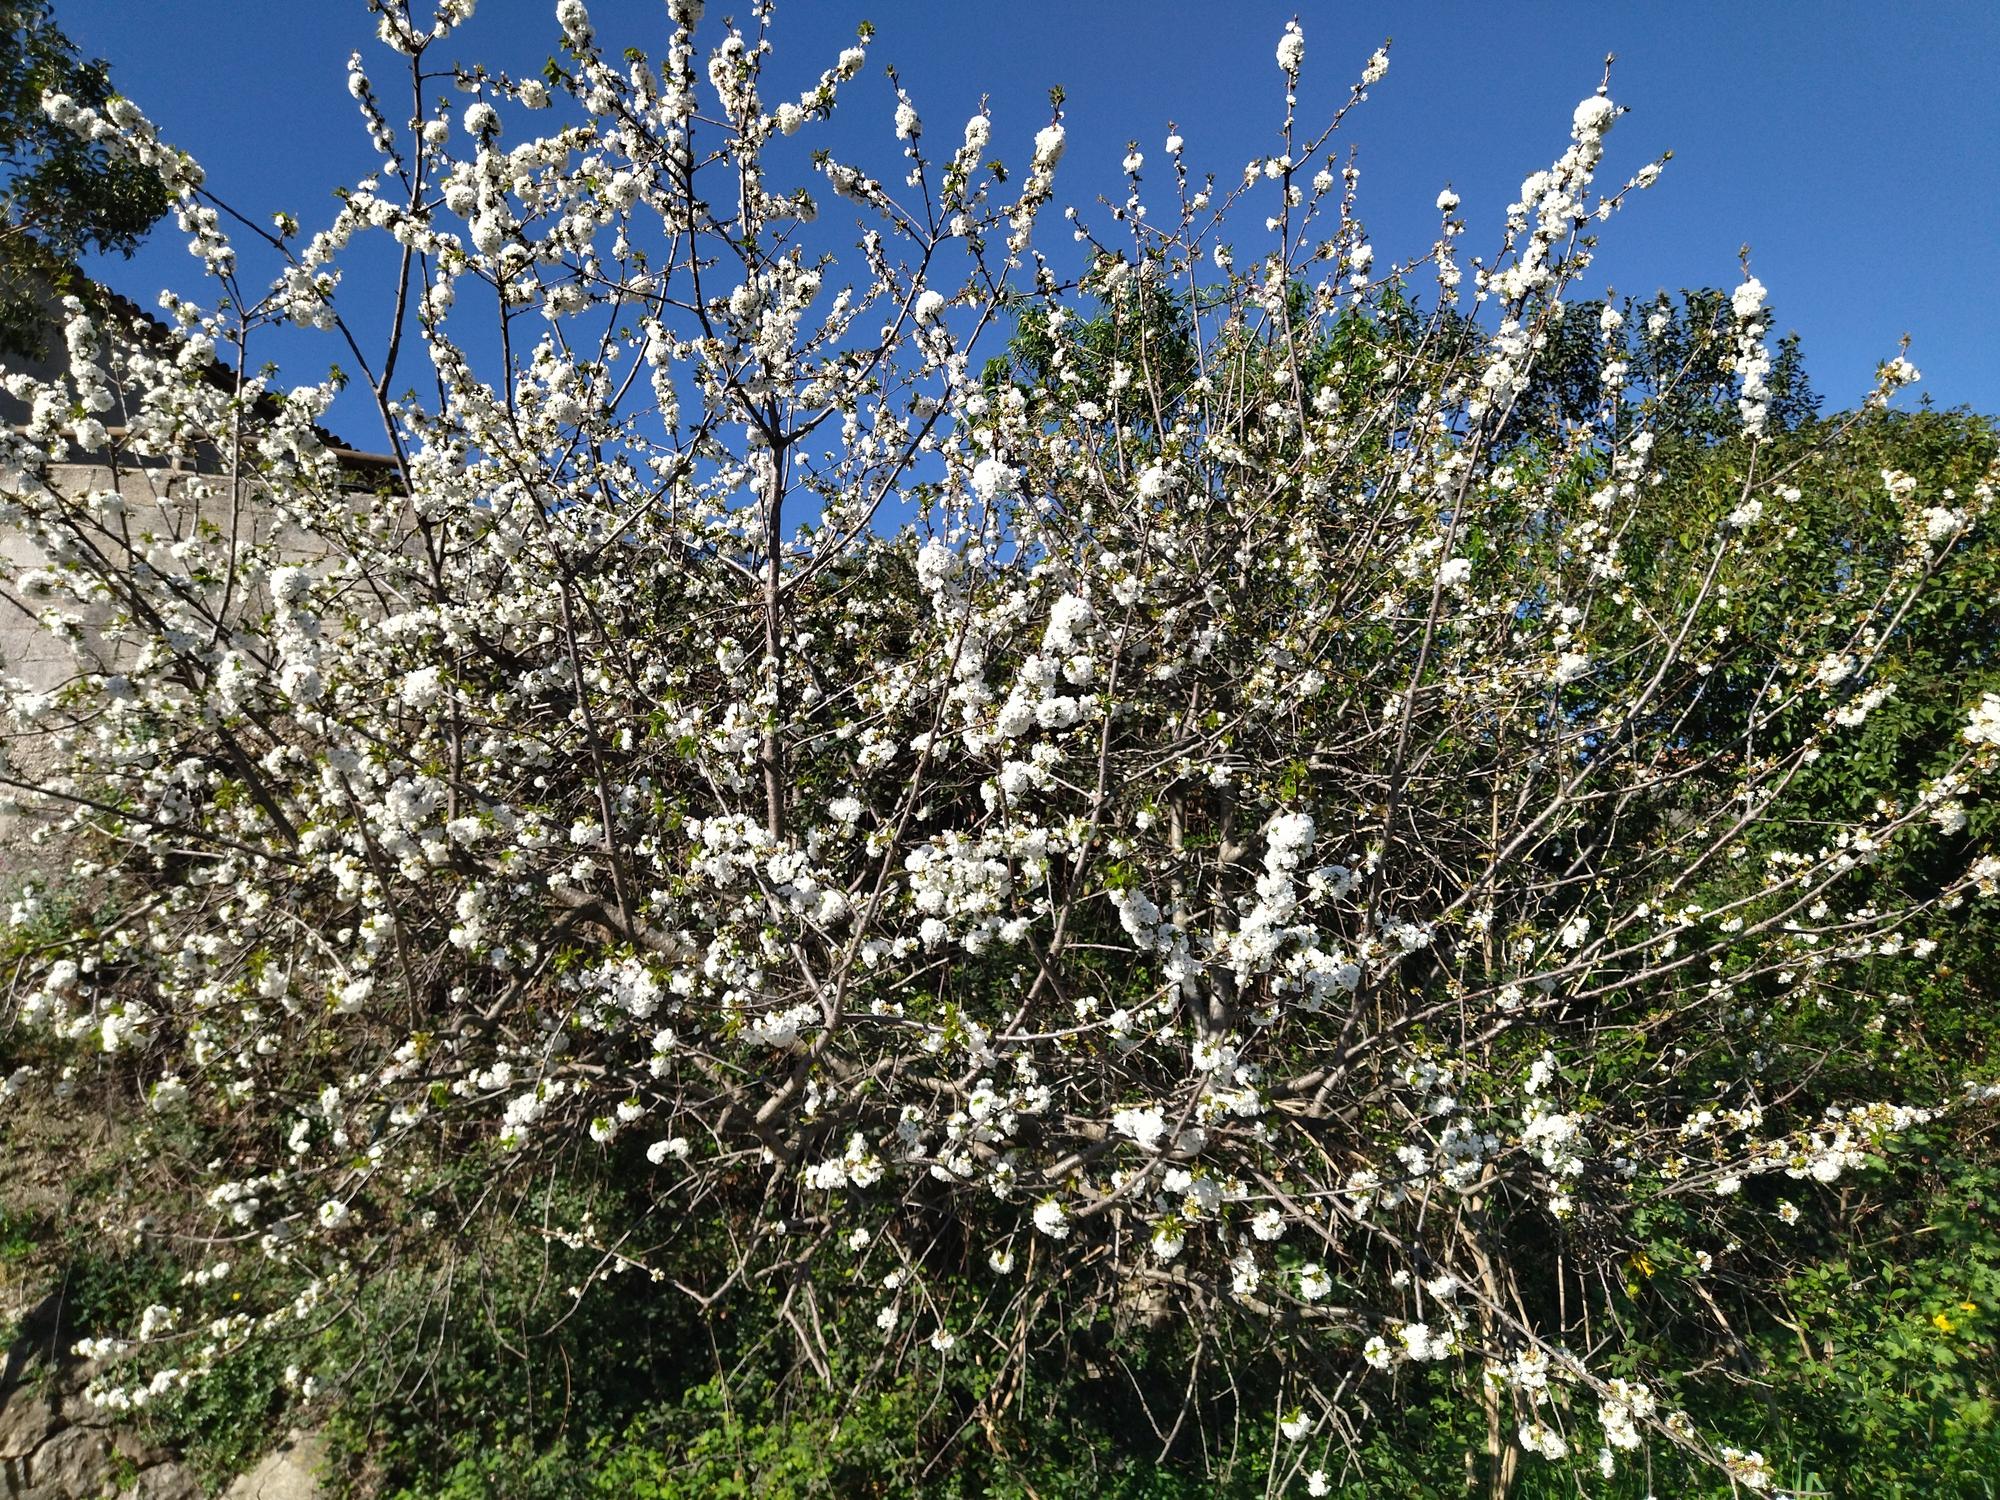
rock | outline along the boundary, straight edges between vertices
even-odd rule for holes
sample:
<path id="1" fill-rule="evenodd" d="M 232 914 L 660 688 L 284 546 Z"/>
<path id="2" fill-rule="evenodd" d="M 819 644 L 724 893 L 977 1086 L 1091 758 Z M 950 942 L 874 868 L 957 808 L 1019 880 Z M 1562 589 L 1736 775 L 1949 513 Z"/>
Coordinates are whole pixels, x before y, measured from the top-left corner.
<path id="1" fill-rule="evenodd" d="M 143 1470 L 134 1483 L 120 1495 L 119 1500 L 202 1500 L 202 1489 L 192 1474 L 177 1463 L 165 1462 Z"/>
<path id="2" fill-rule="evenodd" d="M 130 1479 L 118 1493 L 120 1500 L 203 1500 L 203 1490 L 192 1473 L 144 1441 L 135 1431 L 74 1420 L 54 1403 L 61 1399 L 27 1387 L 0 1388 L 0 1496 L 8 1500 L 93 1500 L 110 1495 L 123 1476 Z M 274 1491 L 274 1497 L 287 1497 L 296 1492 Z"/>
<path id="3" fill-rule="evenodd" d="M 39 1500 L 68 1500 L 102 1494 L 112 1456 L 111 1444 L 103 1433 L 79 1428 L 67 1428 L 43 1444 L 26 1462 L 29 1487 L 22 1495 Z"/>
<path id="4" fill-rule="evenodd" d="M 130 1417 L 97 1405 L 85 1393 L 88 1386 L 104 1368 L 99 1361 L 70 1361 L 60 1367 L 58 1382 L 51 1389 L 50 1397 L 64 1421 L 69 1425 L 117 1431 L 121 1423 L 129 1422 Z"/>
<path id="5" fill-rule="evenodd" d="M 293 1430 L 280 1447 L 270 1453 L 252 1470 L 236 1479 L 223 1494 L 222 1500 L 320 1500 L 324 1493 L 318 1476 L 325 1459 L 325 1443 L 319 1435 Z"/>
<path id="6" fill-rule="evenodd" d="M 0 1391 L 0 1461 L 23 1459 L 34 1453 L 68 1423 L 39 1392 L 23 1385 Z"/>

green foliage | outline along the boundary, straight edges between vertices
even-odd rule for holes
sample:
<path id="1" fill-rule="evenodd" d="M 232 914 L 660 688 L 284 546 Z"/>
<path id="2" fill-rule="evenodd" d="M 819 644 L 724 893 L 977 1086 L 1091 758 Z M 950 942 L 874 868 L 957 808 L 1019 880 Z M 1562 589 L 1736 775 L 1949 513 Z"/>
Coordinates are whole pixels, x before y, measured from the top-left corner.
<path id="1" fill-rule="evenodd" d="M 1990 1113 L 1971 1113 L 1951 1129 L 1909 1134 L 1892 1146 L 1890 1167 L 1847 1175 L 1833 1188 L 1767 1179 L 1724 1210 L 1708 1195 L 1676 1195 L 1669 1181 L 1629 1220 L 1623 1284 L 1598 1288 L 1594 1315 L 1625 1330 L 1632 1375 L 1692 1366 L 1671 1393 L 1700 1429 L 1767 1456 L 1782 1483 L 1808 1494 L 1989 1496 L 2000 1462 L 1996 1409 L 2000 1212 Z M 1983 417 L 1926 410 L 1806 421 L 1754 451 L 1760 472 L 1786 474 L 1797 498 L 1756 524 L 1785 561 L 1776 583 L 1746 596 L 1697 712 L 1661 729 L 1686 756 L 1743 738 L 1787 638 L 1842 598 L 1881 593 L 1906 554 L 1909 517 L 1892 496 L 1883 471 L 1913 475 L 1924 496 L 1969 495 L 1996 455 L 1995 424 Z M 1589 1058 L 1603 1092 L 1634 1086 L 1666 1040 L 1680 1041 L 1690 1071 L 1759 1048 L 1773 1057 L 1824 1059 L 1804 1074 L 1765 1077 L 1764 1092 L 1810 1117 L 1817 1101 L 1837 1096 L 1916 1101 L 1951 1094 L 1964 1078 L 1990 1075 L 2000 1036 L 1993 1000 L 1999 944 L 1989 909 L 1974 903 L 1939 920 L 1928 957 L 1891 945 L 1849 987 L 1801 998 L 1769 974 L 1744 981 L 1731 998 L 1758 1017 L 1740 1036 L 1710 1013 L 1660 1027 L 1627 1057 L 1602 1047 Z M 1895 683 L 1895 695 L 1840 735 L 1785 788 L 1785 821 L 1839 832 L 1951 761 L 1969 702 L 1999 687 L 2000 543 L 1988 524 L 1960 537 L 1936 560 L 1937 583 L 1883 635 L 1870 680 Z M 1669 550 L 1699 548 L 1740 498 L 1753 449 L 1690 431 L 1667 450 L 1675 504 L 1641 508 L 1626 544 L 1637 593 Z M 1926 901 L 1995 834 L 1995 809 L 1975 803 L 1962 832 L 1924 825 L 1871 861 L 1852 900 L 1862 908 Z M 1754 876 L 1715 870 L 1687 891 L 1708 908 L 1756 891 Z M 1791 748 L 1801 728 L 1775 719 L 1758 730 L 1773 755 Z M 1677 1478 L 1673 1493 L 1728 1493 L 1703 1475 Z M 1697 1361 L 1721 1331 L 1733 1352 L 1720 1366 Z M 1794 1226 L 1777 1218 L 1780 1197 L 1803 1206 Z"/>
<path id="2" fill-rule="evenodd" d="M 2000 1467 L 2000 1361 L 1995 1360 L 2000 1328 L 2000 1173 L 1980 1141 L 1939 1135 L 1899 1142 L 1899 1166 L 1920 1168 L 1921 1192 L 1880 1192 L 1832 1254 L 1790 1277 L 1760 1339 L 1760 1353 L 1771 1382 L 1771 1412 L 1786 1447 L 1814 1465 L 1835 1493 L 1871 1492 L 1886 1497 L 1985 1496 Z"/>
<path id="3" fill-rule="evenodd" d="M 417 1322 L 428 1352 L 420 1367 L 387 1361 L 365 1331 L 333 1353 L 351 1364 L 331 1413 L 337 1464 L 355 1493 L 388 1493 L 402 1500 L 551 1497 L 884 1496 L 1098 1497 L 1144 1500 L 1262 1492 L 1259 1462 L 1270 1435 L 1266 1406 L 1237 1414 L 1238 1439 L 1247 1446 L 1237 1482 L 1203 1477 L 1193 1441 L 1162 1442 L 1139 1392 L 1158 1379 L 1157 1406 L 1171 1407 L 1180 1335 L 1166 1330 L 1144 1337 L 1094 1316 L 1073 1331 L 1082 1362 L 1036 1357 L 1019 1383 L 996 1389 L 986 1353 L 971 1347 L 886 1369 L 881 1334 L 864 1315 L 824 1327 L 829 1367 L 815 1372 L 800 1359 L 785 1289 L 752 1282 L 702 1314 L 681 1299 L 613 1278 L 576 1299 L 565 1287 L 595 1259 L 587 1252 L 541 1247 L 525 1235 L 458 1265 L 452 1280 L 477 1290 L 478 1311 L 446 1319 L 440 1280 L 411 1268 L 368 1292 L 359 1322 L 385 1327 Z M 690 1223 L 675 1263 L 692 1274 L 722 1257 L 727 1239 Z"/>
<path id="4" fill-rule="evenodd" d="M 1601 324 L 1607 301 L 1583 299 L 1566 307 L 1564 316 L 1545 331 L 1546 341 L 1500 443 L 1504 448 L 1525 433 L 1546 429 L 1550 420 L 1569 425 L 1585 423 L 1603 405 L 1609 393 L 1603 378 L 1608 352 L 1626 362 L 1628 389 L 1644 396 L 1647 416 L 1663 441 L 1708 445 L 1731 440 L 1741 427 L 1735 403 L 1740 387 L 1733 369 L 1733 323 L 1728 294 L 1715 288 L 1683 289 L 1677 301 L 1663 293 L 1651 298 L 1628 298 L 1615 310 L 1622 321 L 1608 336 Z M 1814 421 L 1821 401 L 1806 377 L 1798 335 L 1780 337 L 1767 383 L 1771 393 L 1767 432 L 1796 432 Z"/>
<path id="5" fill-rule="evenodd" d="M 290 1395 L 284 1379 L 286 1359 L 278 1345 L 253 1344 L 219 1366 L 213 1374 L 162 1405 L 152 1422 L 153 1435 L 184 1456 L 207 1481 L 218 1484 L 250 1468 L 284 1430 L 282 1417 Z"/>
<path id="6" fill-rule="evenodd" d="M 44 91 L 62 92 L 93 109 L 115 96 L 106 63 L 83 59 L 55 21 L 50 0 L 0 0 L 0 175 L 0 348 L 30 354 L 39 288 L 51 281 L 62 283 L 74 259 L 86 250 L 130 255 L 171 204 L 157 174 L 84 141 L 46 119 L 39 104 Z"/>
<path id="7" fill-rule="evenodd" d="M 46 1227 L 32 1215 L 9 1206 L 0 1205 L 0 1265 L 14 1266 L 33 1259 L 46 1233 Z"/>
<path id="8" fill-rule="evenodd" d="M 1150 385 L 1126 390 L 1122 399 L 1149 411 L 1156 400 L 1164 412 L 1178 403 L 1198 371 L 1190 310 L 1149 264 L 1133 270 L 1122 261 L 1107 260 L 1098 272 L 1098 313 L 1078 327 L 1066 330 L 1066 341 L 1072 346 L 1070 372 L 1076 377 L 1069 387 L 1079 398 L 1106 404 L 1120 393 L 1113 380 L 1121 366 L 1128 373 L 1144 370 Z M 983 376 L 989 393 L 1008 381 L 1027 387 L 1048 386 L 1059 378 L 1046 311 L 1032 306 L 1022 308 L 1006 354 L 989 362 Z"/>

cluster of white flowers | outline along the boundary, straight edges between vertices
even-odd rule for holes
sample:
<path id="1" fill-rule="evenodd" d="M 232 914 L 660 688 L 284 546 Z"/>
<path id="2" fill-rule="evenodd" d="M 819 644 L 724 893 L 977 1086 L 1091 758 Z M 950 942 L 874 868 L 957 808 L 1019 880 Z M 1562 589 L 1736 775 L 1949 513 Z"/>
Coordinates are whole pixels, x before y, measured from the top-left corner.
<path id="1" fill-rule="evenodd" d="M 1302 68 L 1305 51 L 1304 38 L 1299 24 L 1295 21 L 1288 22 L 1278 45 L 1276 55 L 1279 66 L 1287 75 L 1296 78 Z"/>

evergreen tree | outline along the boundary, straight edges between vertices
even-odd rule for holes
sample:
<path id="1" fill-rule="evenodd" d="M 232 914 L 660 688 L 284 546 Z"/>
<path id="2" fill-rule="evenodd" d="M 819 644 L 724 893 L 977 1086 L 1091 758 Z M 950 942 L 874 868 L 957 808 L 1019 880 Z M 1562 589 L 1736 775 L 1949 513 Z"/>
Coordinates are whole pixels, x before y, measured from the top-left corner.
<path id="1" fill-rule="evenodd" d="M 41 111 L 43 92 L 60 91 L 95 109 L 115 96 L 106 62 L 85 59 L 56 23 L 49 0 L 0 0 L 0 179 L 0 346 L 19 353 L 35 352 L 38 290 L 52 282 L 62 288 L 74 275 L 73 260 L 86 250 L 130 255 L 170 204 L 157 174 L 53 124 Z"/>

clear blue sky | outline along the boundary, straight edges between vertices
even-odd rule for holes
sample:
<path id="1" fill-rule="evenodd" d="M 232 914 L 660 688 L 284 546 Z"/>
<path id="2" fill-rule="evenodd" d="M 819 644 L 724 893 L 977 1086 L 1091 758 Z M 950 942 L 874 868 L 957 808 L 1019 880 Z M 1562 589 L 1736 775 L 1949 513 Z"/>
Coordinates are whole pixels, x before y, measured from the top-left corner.
<path id="1" fill-rule="evenodd" d="M 1780 329 L 1802 334 L 1810 375 L 1832 408 L 1855 401 L 1904 332 L 1936 402 L 2000 411 L 2000 2 L 1936 0 L 1923 4 L 1684 0 L 1648 4 L 1464 3 L 1058 0 L 780 0 L 777 78 L 788 85 L 815 77 L 865 17 L 879 26 L 865 86 L 850 87 L 837 145 L 886 179 L 897 168 L 882 63 L 894 63 L 935 135 L 952 134 L 984 92 L 994 101 L 996 153 L 1023 163 L 1052 83 L 1065 86 L 1070 146 L 1057 196 L 1080 204 L 1116 187 L 1126 142 L 1136 138 L 1154 164 L 1171 118 L 1187 137 L 1190 165 L 1230 181 L 1250 156 L 1270 153 L 1282 100 L 1273 50 L 1285 20 L 1297 12 L 1309 43 L 1300 114 L 1309 123 L 1329 114 L 1374 47 L 1393 34 L 1393 70 L 1342 131 L 1360 149 L 1362 214 L 1384 258 L 1420 252 L 1435 229 L 1434 197 L 1447 180 L 1463 195 L 1470 253 L 1485 252 L 1521 179 L 1563 148 L 1572 106 L 1596 86 L 1605 52 L 1617 53 L 1612 94 L 1632 109 L 1611 136 L 1606 174 L 1620 179 L 1662 148 L 1676 152 L 1661 183 L 1609 226 L 1585 290 L 1632 294 L 1735 281 L 1742 244 L 1771 293 Z M 175 141 L 204 161 L 213 189 L 260 220 L 283 207 L 316 229 L 331 211 L 328 186 L 364 175 L 372 161 L 344 83 L 346 54 L 361 48 L 380 78 L 392 72 L 360 0 L 57 0 L 58 20 Z M 528 72 L 555 48 L 551 0 L 485 0 L 445 51 Z M 102 263 L 104 279 L 145 303 L 162 283 L 204 295 L 169 224 L 132 264 Z M 600 38 L 660 54 L 668 32 L 661 0 L 592 0 Z M 342 406 L 336 421 L 366 443 L 367 420 Z M 291 381 L 322 373 L 279 349 Z M 734 9 L 710 0 L 707 35 Z"/>

